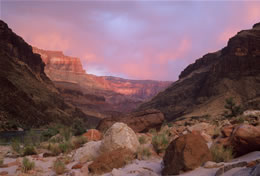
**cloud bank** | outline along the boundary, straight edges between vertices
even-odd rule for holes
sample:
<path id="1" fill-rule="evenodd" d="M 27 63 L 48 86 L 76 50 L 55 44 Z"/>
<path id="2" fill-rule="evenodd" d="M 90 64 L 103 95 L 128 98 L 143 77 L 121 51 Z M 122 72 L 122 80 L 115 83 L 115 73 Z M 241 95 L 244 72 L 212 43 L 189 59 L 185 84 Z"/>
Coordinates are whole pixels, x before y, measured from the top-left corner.
<path id="1" fill-rule="evenodd" d="M 251 28 L 253 24 L 260 21 L 260 2 L 206 2 L 144 1 L 39 1 L 12 1 L 2 0 L 0 3 L 0 16 L 17 34 L 22 36 L 26 41 L 32 45 L 43 49 L 56 50 L 60 50 L 69 55 L 81 58 L 85 69 L 89 73 L 100 75 L 110 75 L 133 79 L 176 80 L 181 71 L 188 65 L 192 63 L 206 53 L 216 51 L 222 48 L 226 45 L 228 39 L 239 31 L 243 29 Z"/>

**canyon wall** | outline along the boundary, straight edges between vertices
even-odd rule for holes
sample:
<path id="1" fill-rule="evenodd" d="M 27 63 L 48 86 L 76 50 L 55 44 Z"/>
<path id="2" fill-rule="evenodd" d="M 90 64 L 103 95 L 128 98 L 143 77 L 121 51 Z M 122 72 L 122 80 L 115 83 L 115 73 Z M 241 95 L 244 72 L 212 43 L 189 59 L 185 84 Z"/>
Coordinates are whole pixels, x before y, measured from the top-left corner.
<path id="1" fill-rule="evenodd" d="M 158 93 L 168 87 L 172 83 L 167 81 L 138 80 L 131 80 L 108 76 L 98 76 L 86 73 L 79 58 L 65 56 L 61 51 L 50 51 L 39 49 L 34 46 L 33 51 L 36 53 L 40 54 L 43 60 L 46 65 L 44 70 L 47 75 L 55 84 L 67 101 L 81 108 L 86 113 L 102 118 L 109 116 L 118 112 L 129 112 L 135 109 L 142 103 L 150 99 Z"/>
<path id="2" fill-rule="evenodd" d="M 260 109 L 260 23 L 254 25 L 252 29 L 240 31 L 233 37 L 229 40 L 227 46 L 221 50 L 214 53 L 207 54 L 186 68 L 181 73 L 178 80 L 172 84 L 169 88 L 155 96 L 152 100 L 143 104 L 138 110 L 143 110 L 153 108 L 161 110 L 166 116 L 167 120 L 173 120 L 180 117 L 205 116 L 215 117 L 221 115 L 225 109 L 225 98 L 233 97 L 236 103 L 241 105 L 245 109 Z"/>

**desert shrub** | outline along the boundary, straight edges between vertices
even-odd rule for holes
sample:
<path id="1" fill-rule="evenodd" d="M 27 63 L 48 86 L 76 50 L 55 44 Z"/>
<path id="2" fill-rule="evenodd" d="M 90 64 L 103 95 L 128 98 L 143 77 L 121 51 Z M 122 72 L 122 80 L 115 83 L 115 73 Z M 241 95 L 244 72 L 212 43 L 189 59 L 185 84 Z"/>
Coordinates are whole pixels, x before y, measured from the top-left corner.
<path id="1" fill-rule="evenodd" d="M 72 130 L 71 129 L 67 127 L 62 127 L 64 128 L 61 128 L 59 132 L 63 138 L 67 141 L 69 141 L 71 139 L 72 135 Z"/>
<path id="2" fill-rule="evenodd" d="M 168 125 L 167 123 L 168 127 L 173 127 L 173 123 L 168 123 Z"/>
<path id="3" fill-rule="evenodd" d="M 62 135 L 58 134 L 54 136 L 52 136 L 49 140 L 49 142 L 56 143 L 60 143 L 64 141 L 64 137 Z"/>
<path id="4" fill-rule="evenodd" d="M 61 175 L 59 174 L 64 174 L 66 171 L 66 167 L 64 163 L 59 159 L 58 159 L 54 161 L 53 166 L 53 170 L 54 170 L 56 174 Z"/>
<path id="5" fill-rule="evenodd" d="M 67 153 L 72 150 L 72 146 L 71 146 L 70 142 L 64 142 L 59 144 L 59 148 L 62 153 Z"/>
<path id="6" fill-rule="evenodd" d="M 80 147 L 87 142 L 88 142 L 88 139 L 86 137 L 82 136 L 78 136 L 76 137 L 71 139 L 71 143 L 74 149 L 75 148 L 79 148 Z"/>
<path id="7" fill-rule="evenodd" d="M 237 119 L 237 122 L 240 124 L 244 123 L 245 119 L 243 116 L 239 116 Z"/>
<path id="8" fill-rule="evenodd" d="M 153 129 L 149 129 L 149 133 L 154 135 L 155 134 L 157 133 L 156 129 L 152 128 Z"/>
<path id="9" fill-rule="evenodd" d="M 60 150 L 59 144 L 51 144 L 50 146 L 50 150 L 52 154 L 57 156 L 58 155 L 63 152 L 61 150 L 61 148 Z"/>
<path id="10" fill-rule="evenodd" d="M 139 139 L 138 139 L 140 144 L 145 144 L 146 143 L 146 139 L 145 136 L 140 136 Z"/>
<path id="11" fill-rule="evenodd" d="M 62 159 L 62 161 L 66 164 L 68 164 L 73 160 L 72 157 L 66 156 L 65 155 Z"/>
<path id="12" fill-rule="evenodd" d="M 26 172 L 25 173 L 29 171 L 30 170 L 31 170 L 35 167 L 35 163 L 34 162 L 29 160 L 28 158 L 24 157 L 22 163 L 22 172 Z"/>
<path id="13" fill-rule="evenodd" d="M 0 169 L 2 165 L 3 167 L 4 163 L 4 159 L 2 158 L 0 158 Z"/>
<path id="14" fill-rule="evenodd" d="M 43 138 L 46 140 L 52 137 L 53 136 L 57 135 L 59 132 L 59 128 L 61 127 L 57 126 L 50 126 L 49 128 L 42 133 Z"/>
<path id="15" fill-rule="evenodd" d="M 80 120 L 76 120 L 73 125 L 72 130 L 74 135 L 77 136 L 81 135 L 86 132 L 86 129 L 83 122 Z"/>
<path id="16" fill-rule="evenodd" d="M 216 162 L 226 162 L 232 159 L 233 159 L 233 152 L 232 148 L 228 147 L 226 147 L 226 148 L 221 145 L 213 145 L 210 149 L 211 155 L 212 153 L 213 161 Z"/>
<path id="17" fill-rule="evenodd" d="M 38 154 L 37 153 L 34 146 L 30 145 L 26 146 L 25 146 L 23 150 L 23 156 L 32 155 Z"/>
<path id="18" fill-rule="evenodd" d="M 173 126 L 173 124 L 165 120 L 164 121 L 162 125 L 162 127 L 166 126 L 171 127 Z"/>
<path id="19" fill-rule="evenodd" d="M 151 157 L 151 153 L 149 149 L 150 148 L 143 147 L 139 147 L 137 150 L 137 158 L 142 160 L 145 159 L 149 159 L 150 155 Z"/>
<path id="20" fill-rule="evenodd" d="M 15 139 L 11 141 L 11 146 L 12 150 L 19 154 L 21 154 L 22 150 L 22 147 L 20 142 L 16 139 Z"/>
<path id="21" fill-rule="evenodd" d="M 238 116 L 239 115 L 243 113 L 243 111 L 241 107 L 242 106 L 236 105 L 236 104 L 233 99 L 232 97 L 226 99 L 226 104 L 224 105 L 225 109 L 226 109 L 228 110 L 224 111 L 223 116 L 225 117 L 229 117 L 229 118 Z"/>
<path id="22" fill-rule="evenodd" d="M 154 148 L 157 153 L 161 153 L 165 151 L 168 146 L 169 142 L 168 135 L 165 133 L 158 133 L 160 134 L 155 134 L 157 135 L 153 136 L 152 140 L 152 144 Z"/>

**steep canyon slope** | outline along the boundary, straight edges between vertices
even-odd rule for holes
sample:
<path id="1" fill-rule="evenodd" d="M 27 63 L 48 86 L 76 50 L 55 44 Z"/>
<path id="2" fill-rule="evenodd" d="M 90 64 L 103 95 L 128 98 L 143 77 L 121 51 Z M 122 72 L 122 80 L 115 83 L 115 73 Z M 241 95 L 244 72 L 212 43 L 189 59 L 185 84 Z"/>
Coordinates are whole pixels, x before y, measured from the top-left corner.
<path id="1" fill-rule="evenodd" d="M 66 56 L 60 51 L 49 51 L 40 49 L 33 47 L 34 52 L 40 54 L 46 65 L 45 70 L 44 70 L 48 77 L 53 81 L 67 101 L 75 105 L 80 108 L 86 113 L 93 116 L 101 118 L 109 117 L 109 116 L 118 112 L 129 112 L 145 101 L 151 98 L 161 91 L 168 87 L 172 83 L 165 81 L 137 80 L 131 80 L 108 76 L 97 76 L 86 73 L 82 66 L 80 59 L 78 58 Z"/>
<path id="2" fill-rule="evenodd" d="M 225 98 L 234 97 L 235 101 L 240 104 L 245 108 L 258 109 L 260 108 L 260 23 L 254 25 L 252 29 L 240 31 L 233 37 L 229 40 L 227 46 L 218 52 L 206 54 L 194 63 L 190 65 L 181 72 L 179 79 L 163 92 L 160 93 L 150 101 L 141 105 L 140 110 L 155 108 L 161 110 L 165 115 L 168 120 L 173 120 L 182 116 L 198 116 L 209 115 L 213 116 L 220 115 L 224 110 Z"/>
<path id="3" fill-rule="evenodd" d="M 44 72 L 44 67 L 45 65 L 39 55 L 32 52 L 32 47 L 26 43 L 23 39 L 15 34 L 7 25 L 7 24 L 0 20 L 0 99 L 0 130 L 6 130 L 20 127 L 24 128 L 39 127 L 53 122 L 57 122 L 67 124 L 71 124 L 78 119 L 81 119 L 87 122 L 87 117 L 83 112 L 71 105 L 64 102 L 63 98 L 61 97 L 51 81 Z"/>

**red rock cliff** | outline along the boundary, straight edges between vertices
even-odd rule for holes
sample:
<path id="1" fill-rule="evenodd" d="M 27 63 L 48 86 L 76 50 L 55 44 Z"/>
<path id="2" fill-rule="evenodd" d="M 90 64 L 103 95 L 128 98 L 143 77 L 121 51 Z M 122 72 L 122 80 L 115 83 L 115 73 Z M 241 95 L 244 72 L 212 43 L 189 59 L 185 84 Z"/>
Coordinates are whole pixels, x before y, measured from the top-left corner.
<path id="1" fill-rule="evenodd" d="M 104 97 L 107 104 L 102 103 L 102 105 L 99 104 L 98 106 L 103 106 L 103 108 L 98 107 L 94 108 L 99 112 L 103 110 L 122 111 L 120 112 L 130 111 L 134 109 L 141 103 L 151 98 L 161 91 L 168 87 L 172 83 L 165 81 L 139 80 L 131 80 L 108 76 L 97 76 L 89 74 L 86 74 L 79 59 L 77 58 L 65 56 L 62 52 L 58 51 L 47 51 L 40 49 L 34 48 L 34 52 L 40 54 L 42 58 L 46 65 L 45 72 L 51 80 L 56 82 L 56 83 L 60 88 L 65 89 L 62 83 L 68 82 L 73 84 L 77 84 L 84 93 L 85 94 L 99 96 Z M 92 101 L 87 101 L 92 103 L 91 106 L 97 106 L 97 104 Z M 91 107 L 85 103 L 84 103 L 84 109 Z M 73 89 L 72 86 L 69 88 Z M 86 97 L 84 95 L 84 100 Z M 83 103 L 80 104 L 83 106 Z M 78 104 L 78 102 L 74 104 Z"/>

